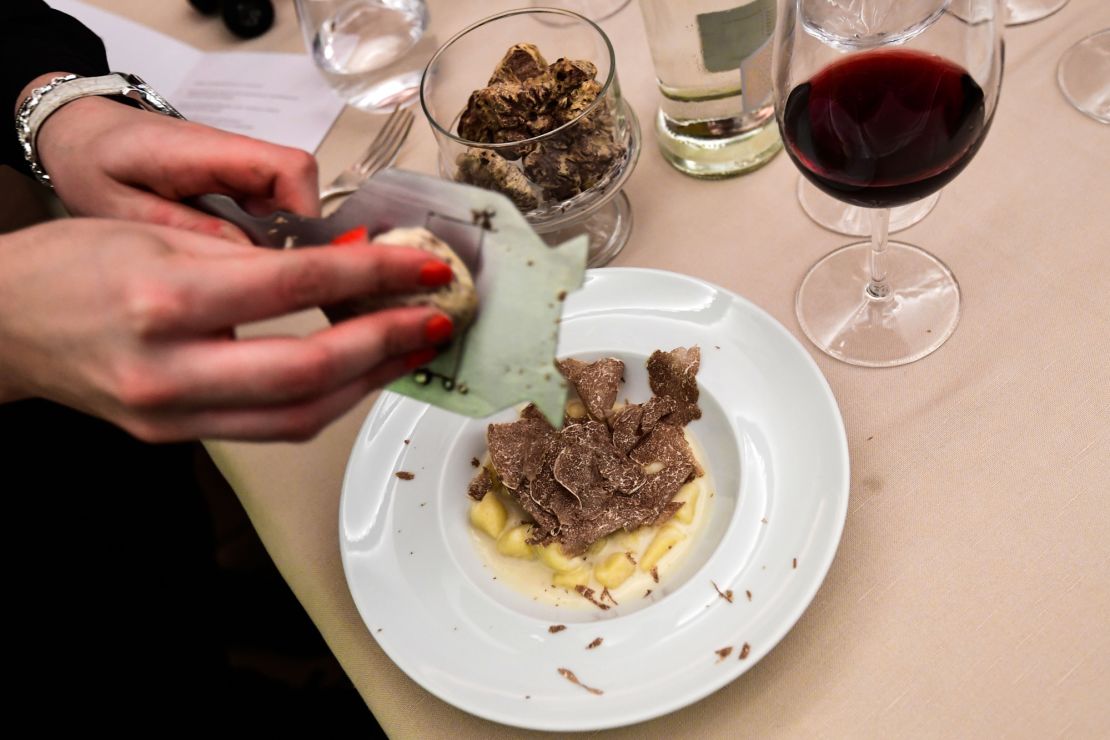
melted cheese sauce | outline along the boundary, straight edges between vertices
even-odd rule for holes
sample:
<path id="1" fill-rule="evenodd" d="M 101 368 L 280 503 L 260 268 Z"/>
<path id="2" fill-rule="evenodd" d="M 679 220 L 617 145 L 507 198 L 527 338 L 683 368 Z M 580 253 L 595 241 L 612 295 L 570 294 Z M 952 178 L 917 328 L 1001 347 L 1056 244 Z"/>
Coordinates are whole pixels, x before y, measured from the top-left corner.
<path id="1" fill-rule="evenodd" d="M 687 502 L 686 507 L 693 506 L 693 516 L 689 523 L 681 522 L 676 515 L 660 526 L 643 526 L 629 533 L 619 530 L 596 543 L 582 556 L 572 559 L 578 567 L 589 565 L 591 573 L 587 587 L 594 591 L 593 598 L 612 606 L 612 601 L 601 599 L 602 587 L 592 570 L 614 553 L 630 553 L 637 564 L 634 571 L 620 586 L 608 589 L 614 600 L 621 604 L 652 597 L 649 592 L 657 590 L 681 562 L 704 527 L 713 504 L 714 490 L 702 449 L 686 430 L 685 435 L 697 462 L 704 474 L 684 485 L 672 500 Z M 508 587 L 541 603 L 562 607 L 597 610 L 596 606 L 572 588 L 554 585 L 553 578 L 558 574 L 538 558 L 526 559 L 503 555 L 497 550 L 496 539 L 470 525 L 472 540 L 491 577 Z M 643 556 L 660 530 L 669 526 L 679 528 L 685 536 L 666 552 L 658 561 L 656 568 L 659 579 L 658 584 L 649 570 L 642 569 Z M 508 520 L 502 531 L 507 531 L 523 523 L 531 523 L 531 518 L 513 501 L 503 494 L 490 492 L 486 495 L 497 495 L 508 512 Z"/>

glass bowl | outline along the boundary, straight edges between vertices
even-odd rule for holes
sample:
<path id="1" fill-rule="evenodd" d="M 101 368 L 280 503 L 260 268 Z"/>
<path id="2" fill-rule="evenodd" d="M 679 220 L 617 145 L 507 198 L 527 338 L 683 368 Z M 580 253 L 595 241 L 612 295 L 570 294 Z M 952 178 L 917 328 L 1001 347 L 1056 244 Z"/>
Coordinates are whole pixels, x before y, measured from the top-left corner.
<path id="1" fill-rule="evenodd" d="M 630 201 L 620 190 L 634 168 L 641 145 L 639 123 L 620 93 L 613 48 L 606 34 L 591 20 L 570 11 L 547 8 L 531 8 L 500 13 L 477 22 L 452 37 L 432 56 L 421 81 L 421 103 L 437 140 L 441 176 L 505 193 L 522 212 L 537 233 L 553 245 L 584 232 L 590 237 L 589 266 L 599 266 L 611 260 L 627 242 L 632 224 Z M 518 50 L 511 70 L 498 68 L 511 47 L 531 43 L 540 54 Z"/>

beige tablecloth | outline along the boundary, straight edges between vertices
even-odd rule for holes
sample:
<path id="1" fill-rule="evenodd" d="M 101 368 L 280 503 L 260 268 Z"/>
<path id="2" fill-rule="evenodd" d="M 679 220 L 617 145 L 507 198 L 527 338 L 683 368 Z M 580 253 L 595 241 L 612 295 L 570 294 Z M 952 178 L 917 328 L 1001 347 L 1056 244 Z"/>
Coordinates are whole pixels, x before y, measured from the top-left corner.
<path id="1" fill-rule="evenodd" d="M 837 559 L 817 597 L 795 628 L 771 654 L 733 684 L 684 710 L 612 736 L 1110 736 L 1110 129 L 1070 109 L 1055 86 L 1056 61 L 1070 44 L 1110 22 L 1109 0 L 1072 0 L 1060 13 L 1039 23 L 1007 30 L 1005 85 L 994 125 L 978 157 L 945 191 L 933 215 L 904 235 L 939 254 L 957 274 L 963 290 L 963 318 L 953 338 L 939 352 L 910 366 L 878 371 L 849 367 L 811 350 L 832 386 L 844 414 L 852 464 L 850 511 Z M 657 97 L 641 19 L 635 3 L 604 24 L 615 44 L 622 88 L 645 125 L 645 149 L 627 189 L 636 212 L 634 238 L 614 264 L 658 267 L 706 278 L 752 299 L 801 337 L 793 311 L 794 290 L 815 259 L 846 241 L 806 220 L 793 195 L 797 172 L 784 155 L 750 176 L 722 182 L 698 182 L 669 169 L 655 150 L 650 126 Z M 387 732 L 396 737 L 506 737 L 527 734 L 470 717 L 417 688 L 379 649 L 360 620 L 345 585 L 337 545 L 337 505 L 346 458 L 370 398 L 315 440 L 303 445 L 208 444 L 210 451 L 244 503 L 273 558 Z M 228 48 L 235 42 L 179 2 L 95 1 L 204 48 Z M 382 121 L 348 110 L 318 152 L 325 180 L 338 173 Z M 504 3 L 431 0 L 431 32 L 442 38 Z M 278 26 L 266 36 L 238 48 L 297 50 L 303 49 L 291 2 L 278 0 Z M 399 159 L 404 168 L 434 172 L 435 142 L 421 121 Z M 299 331 L 320 325 L 320 317 L 305 313 L 264 328 Z"/>

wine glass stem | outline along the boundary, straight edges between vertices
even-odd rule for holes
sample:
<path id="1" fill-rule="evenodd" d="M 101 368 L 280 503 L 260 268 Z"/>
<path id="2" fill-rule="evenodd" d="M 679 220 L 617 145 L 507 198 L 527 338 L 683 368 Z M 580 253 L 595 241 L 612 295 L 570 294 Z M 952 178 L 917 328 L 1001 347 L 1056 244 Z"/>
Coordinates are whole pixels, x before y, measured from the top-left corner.
<path id="1" fill-rule="evenodd" d="M 885 208 L 879 209 L 870 209 L 871 234 L 870 271 L 870 280 L 866 290 L 869 296 L 876 299 L 882 299 L 888 297 L 890 293 L 890 288 L 887 282 L 886 263 L 885 259 L 887 247 L 890 216 L 890 210 Z"/>

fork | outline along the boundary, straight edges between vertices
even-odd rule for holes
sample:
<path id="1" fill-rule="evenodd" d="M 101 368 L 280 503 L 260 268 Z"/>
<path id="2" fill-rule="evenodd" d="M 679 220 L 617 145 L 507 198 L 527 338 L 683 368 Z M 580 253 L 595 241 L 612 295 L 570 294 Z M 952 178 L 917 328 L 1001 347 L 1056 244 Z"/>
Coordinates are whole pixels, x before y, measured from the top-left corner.
<path id="1" fill-rule="evenodd" d="M 321 202 L 353 192 L 369 177 L 392 164 L 409 133 L 415 117 L 410 110 L 397 108 L 390 114 L 383 127 L 362 155 L 342 172 L 327 186 L 320 193 Z"/>

